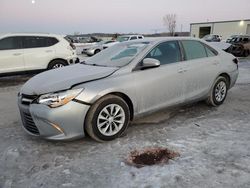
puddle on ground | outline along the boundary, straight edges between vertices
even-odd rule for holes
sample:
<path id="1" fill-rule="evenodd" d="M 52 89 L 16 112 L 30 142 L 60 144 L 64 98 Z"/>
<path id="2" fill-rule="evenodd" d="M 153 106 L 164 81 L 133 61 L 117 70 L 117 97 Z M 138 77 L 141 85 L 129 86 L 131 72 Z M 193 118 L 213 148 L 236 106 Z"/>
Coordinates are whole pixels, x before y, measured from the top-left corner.
<path id="1" fill-rule="evenodd" d="M 126 163 L 129 165 L 139 168 L 146 166 L 150 166 L 160 164 L 167 164 L 168 162 L 168 161 L 180 156 L 181 155 L 177 152 L 170 150 L 166 148 L 161 148 L 157 147 L 159 148 L 147 148 L 143 150 L 136 150 L 131 152 L 127 159 Z"/>

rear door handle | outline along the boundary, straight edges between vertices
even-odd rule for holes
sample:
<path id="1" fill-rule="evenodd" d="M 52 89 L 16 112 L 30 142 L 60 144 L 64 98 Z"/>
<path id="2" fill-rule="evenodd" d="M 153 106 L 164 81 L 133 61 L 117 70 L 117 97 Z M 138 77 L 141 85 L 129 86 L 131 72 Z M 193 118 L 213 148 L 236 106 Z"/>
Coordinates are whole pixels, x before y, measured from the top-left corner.
<path id="1" fill-rule="evenodd" d="M 218 61 L 214 61 L 213 64 L 214 65 L 218 65 L 220 63 Z"/>
<path id="2" fill-rule="evenodd" d="M 54 52 L 51 50 L 46 50 L 47 54 L 48 53 Z"/>
<path id="3" fill-rule="evenodd" d="M 12 55 L 17 56 L 19 56 L 23 54 L 21 53 L 15 53 Z"/>
<path id="4" fill-rule="evenodd" d="M 183 73 L 188 71 L 188 69 L 186 69 L 180 68 L 178 71 L 178 73 Z"/>
<path id="5" fill-rule="evenodd" d="M 183 73 L 184 72 L 182 68 L 178 70 L 178 73 Z"/>

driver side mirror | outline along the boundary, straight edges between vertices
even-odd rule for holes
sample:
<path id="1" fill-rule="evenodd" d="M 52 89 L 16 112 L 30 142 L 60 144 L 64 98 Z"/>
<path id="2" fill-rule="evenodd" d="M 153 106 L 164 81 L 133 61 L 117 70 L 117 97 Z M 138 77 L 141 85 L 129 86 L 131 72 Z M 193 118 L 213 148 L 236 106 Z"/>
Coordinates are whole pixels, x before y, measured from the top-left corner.
<path id="1" fill-rule="evenodd" d="M 142 63 L 141 68 L 142 70 L 150 68 L 155 68 L 160 66 L 160 61 L 156 59 L 152 58 L 145 58 Z"/>

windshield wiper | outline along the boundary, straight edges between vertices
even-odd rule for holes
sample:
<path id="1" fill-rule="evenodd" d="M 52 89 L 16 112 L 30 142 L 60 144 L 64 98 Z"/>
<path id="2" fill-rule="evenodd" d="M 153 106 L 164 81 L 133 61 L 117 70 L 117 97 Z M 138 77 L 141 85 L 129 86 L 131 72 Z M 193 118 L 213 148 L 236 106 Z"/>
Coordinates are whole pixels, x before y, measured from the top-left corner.
<path id="1" fill-rule="evenodd" d="M 85 62 L 81 62 L 81 64 L 93 66 L 97 66 L 104 67 L 109 67 L 106 65 L 101 65 L 93 63 L 94 64 L 89 64 L 84 61 Z"/>

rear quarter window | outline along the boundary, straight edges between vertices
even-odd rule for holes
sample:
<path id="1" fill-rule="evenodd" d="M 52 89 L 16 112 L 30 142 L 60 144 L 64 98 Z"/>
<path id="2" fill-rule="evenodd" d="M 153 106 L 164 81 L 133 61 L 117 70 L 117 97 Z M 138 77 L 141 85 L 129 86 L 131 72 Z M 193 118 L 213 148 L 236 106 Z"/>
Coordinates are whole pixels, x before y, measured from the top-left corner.
<path id="1" fill-rule="evenodd" d="M 138 37 L 134 36 L 129 39 L 131 40 L 136 40 L 137 38 Z"/>
<path id="2" fill-rule="evenodd" d="M 48 41 L 46 42 L 48 42 L 48 46 L 52 46 L 58 43 L 59 42 L 58 39 L 57 39 L 53 37 L 48 37 Z"/>
<path id="3" fill-rule="evenodd" d="M 212 57 L 218 55 L 218 52 L 210 47 L 206 45 L 204 45 L 205 47 L 206 52 L 208 57 Z"/>

